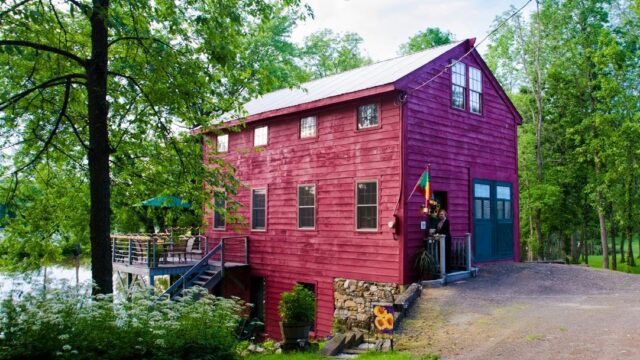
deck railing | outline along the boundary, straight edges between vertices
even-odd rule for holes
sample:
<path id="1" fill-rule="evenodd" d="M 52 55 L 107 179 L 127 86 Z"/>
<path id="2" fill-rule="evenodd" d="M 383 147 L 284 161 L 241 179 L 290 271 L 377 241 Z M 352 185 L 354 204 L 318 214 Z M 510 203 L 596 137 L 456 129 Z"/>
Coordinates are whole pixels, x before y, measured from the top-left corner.
<path id="1" fill-rule="evenodd" d="M 450 264 L 447 264 L 445 237 L 444 235 L 438 235 L 426 240 L 425 247 L 428 253 L 435 259 L 436 265 L 441 277 L 448 273 L 460 271 L 471 271 L 472 256 L 470 251 L 471 247 L 471 235 L 468 233 L 463 236 L 452 236 L 450 244 L 451 248 L 448 260 Z"/>
<path id="2" fill-rule="evenodd" d="M 203 255 L 202 246 L 205 246 L 204 253 L 208 252 L 206 248 L 208 244 L 205 237 L 201 235 L 197 235 L 182 237 L 173 240 L 169 234 L 151 234 L 147 235 L 129 234 L 111 234 L 111 240 L 112 262 L 130 265 L 138 265 L 145 266 L 149 268 L 156 268 L 164 265 L 187 264 L 189 260 L 200 260 Z"/>

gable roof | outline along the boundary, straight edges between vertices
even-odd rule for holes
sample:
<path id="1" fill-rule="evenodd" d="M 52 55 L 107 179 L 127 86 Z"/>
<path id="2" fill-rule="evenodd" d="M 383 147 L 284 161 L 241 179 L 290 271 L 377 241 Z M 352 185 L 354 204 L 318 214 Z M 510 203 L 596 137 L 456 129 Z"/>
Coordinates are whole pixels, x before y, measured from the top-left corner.
<path id="1" fill-rule="evenodd" d="M 383 61 L 305 83 L 301 84 L 299 88 L 289 89 L 283 89 L 263 95 L 246 103 L 244 107 L 249 117 L 259 114 L 312 102 L 323 99 L 373 88 L 392 83 L 398 80 L 423 66 L 465 41 L 465 40 L 432 48 L 420 52 Z"/>
<path id="2" fill-rule="evenodd" d="M 505 102 L 514 116 L 514 120 L 520 125 L 523 119 L 494 76 L 474 48 L 475 39 L 471 38 L 456 42 L 432 48 L 409 55 L 382 61 L 334 75 L 301 84 L 298 88 L 278 90 L 258 97 L 244 104 L 245 116 L 241 119 L 227 117 L 217 121 L 223 121 L 230 125 L 235 125 L 241 121 L 249 122 L 316 108 L 328 105 L 397 90 L 402 87 L 401 82 L 410 74 L 432 62 L 458 46 L 465 46 L 472 50 L 469 55 L 476 57 L 489 75 L 488 78 L 498 90 L 498 94 Z M 207 128 L 199 127 L 191 131 L 195 133 L 208 132 Z"/>

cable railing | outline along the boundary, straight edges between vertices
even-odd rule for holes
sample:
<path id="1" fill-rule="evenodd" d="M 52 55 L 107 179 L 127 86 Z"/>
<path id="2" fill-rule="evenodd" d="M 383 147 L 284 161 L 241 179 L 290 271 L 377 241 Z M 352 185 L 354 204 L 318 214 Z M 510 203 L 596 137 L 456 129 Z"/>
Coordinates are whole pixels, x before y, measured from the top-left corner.
<path id="1" fill-rule="evenodd" d="M 145 266 L 149 268 L 154 268 L 173 265 L 187 265 L 196 260 L 200 260 L 207 251 L 208 243 L 205 236 L 201 235 L 174 235 L 170 233 L 159 233 L 155 234 L 111 234 L 111 240 L 112 262 L 130 265 Z M 204 253 L 202 248 L 204 246 Z"/>

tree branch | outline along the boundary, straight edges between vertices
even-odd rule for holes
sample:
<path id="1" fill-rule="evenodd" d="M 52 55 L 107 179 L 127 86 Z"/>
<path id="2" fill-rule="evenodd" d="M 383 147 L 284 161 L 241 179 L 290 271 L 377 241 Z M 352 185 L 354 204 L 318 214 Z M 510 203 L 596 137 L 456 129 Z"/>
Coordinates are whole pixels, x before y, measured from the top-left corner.
<path id="1" fill-rule="evenodd" d="M 0 12 L 0 19 L 4 16 L 14 11 L 23 5 L 24 5 L 32 0 L 24 0 L 17 3 L 8 9 L 2 12 Z"/>
<path id="2" fill-rule="evenodd" d="M 0 103 L 0 111 L 2 111 L 34 92 L 39 90 L 56 86 L 68 83 L 70 84 L 73 83 L 72 79 L 86 79 L 86 76 L 83 74 L 68 74 L 56 78 L 50 79 L 36 86 L 21 92 L 12 96 L 4 102 Z"/>
<path id="3" fill-rule="evenodd" d="M 42 155 L 48 148 L 56 134 L 62 120 L 66 113 L 69 101 L 71 89 L 72 84 L 70 79 L 67 79 L 65 89 L 65 93 L 63 102 L 60 113 L 52 130 L 48 137 L 45 141 L 42 148 L 37 152 L 33 159 L 32 159 L 26 164 L 20 167 L 12 173 L 17 176 L 18 173 L 33 165 Z"/>
<path id="4" fill-rule="evenodd" d="M 63 56 L 78 63 L 83 67 L 87 67 L 88 61 L 83 59 L 76 55 L 64 50 L 47 45 L 43 44 L 35 43 L 30 41 L 16 40 L 0 40 L 0 46 L 11 46 L 26 47 L 53 53 L 59 55 Z"/>
<path id="5" fill-rule="evenodd" d="M 132 41 L 141 42 L 147 40 L 153 41 L 163 45 L 175 51 L 174 47 L 167 43 L 159 39 L 152 37 L 129 36 L 127 36 L 127 37 L 123 37 L 117 38 L 111 41 L 108 45 L 109 47 L 121 41 Z"/>
<path id="6" fill-rule="evenodd" d="M 66 0 L 66 2 L 70 3 L 78 8 L 86 17 L 90 18 L 92 13 L 91 7 L 89 5 L 81 3 L 80 1 L 74 0 Z"/>
<path id="7" fill-rule="evenodd" d="M 75 125 L 71 118 L 66 114 L 64 116 L 70 124 L 72 128 L 72 130 L 76 137 L 79 141 L 82 146 L 88 151 L 89 149 L 89 147 L 84 141 L 81 137 L 78 130 Z"/>

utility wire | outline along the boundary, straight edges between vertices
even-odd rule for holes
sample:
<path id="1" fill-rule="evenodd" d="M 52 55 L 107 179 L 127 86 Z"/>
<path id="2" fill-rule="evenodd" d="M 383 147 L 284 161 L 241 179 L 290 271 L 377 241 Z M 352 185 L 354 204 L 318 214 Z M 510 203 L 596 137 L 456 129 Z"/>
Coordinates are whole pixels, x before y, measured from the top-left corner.
<path id="1" fill-rule="evenodd" d="M 440 72 L 428 80 L 424 82 L 418 86 L 410 90 L 408 93 L 411 93 L 425 86 L 436 79 L 443 74 L 450 68 L 459 62 L 467 56 L 473 51 L 481 44 L 494 34 L 511 19 L 523 10 L 526 6 L 530 4 L 533 0 L 528 0 L 527 2 L 515 11 L 515 12 L 505 19 L 482 39 L 479 42 L 475 43 L 473 47 L 458 59 L 445 66 Z"/>

